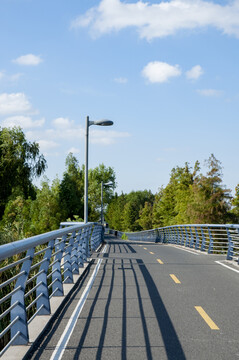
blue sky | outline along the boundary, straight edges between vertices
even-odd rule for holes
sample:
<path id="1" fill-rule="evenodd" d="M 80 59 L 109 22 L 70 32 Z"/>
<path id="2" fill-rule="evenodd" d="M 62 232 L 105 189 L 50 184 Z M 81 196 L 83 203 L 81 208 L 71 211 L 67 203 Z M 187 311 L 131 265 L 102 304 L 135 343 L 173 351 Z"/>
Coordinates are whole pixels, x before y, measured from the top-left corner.
<path id="1" fill-rule="evenodd" d="M 76 0 L 67 1 L 57 0 L 0 0 L 0 126 L 21 125 L 29 141 L 39 141 L 41 151 L 47 159 L 48 167 L 46 174 L 51 181 L 58 174 L 61 179 L 67 153 L 72 150 L 81 165 L 84 161 L 84 142 L 85 120 L 87 115 L 93 120 L 107 118 L 114 121 L 114 126 L 110 128 L 90 127 L 89 167 L 94 167 L 102 163 L 115 169 L 118 185 L 117 192 L 150 189 L 155 193 L 161 185 L 167 185 L 172 167 L 188 162 L 193 166 L 197 159 L 202 164 L 213 153 L 222 162 L 225 185 L 233 190 L 239 182 L 238 149 L 239 115 L 239 0 L 233 1 L 172 0 L 164 1 Z"/>

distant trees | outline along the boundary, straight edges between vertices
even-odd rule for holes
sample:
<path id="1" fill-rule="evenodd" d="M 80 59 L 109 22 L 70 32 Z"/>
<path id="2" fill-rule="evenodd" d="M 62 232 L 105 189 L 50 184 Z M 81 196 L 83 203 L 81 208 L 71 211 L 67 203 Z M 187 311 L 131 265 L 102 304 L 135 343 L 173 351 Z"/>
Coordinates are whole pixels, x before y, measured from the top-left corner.
<path id="1" fill-rule="evenodd" d="M 129 194 L 115 195 L 112 201 L 109 205 L 106 214 L 106 219 L 109 223 L 111 227 L 119 230 L 128 231 L 138 231 L 142 229 L 142 225 L 140 222 L 144 223 L 145 213 L 143 210 L 146 203 L 153 205 L 154 195 L 148 190 L 143 191 L 133 191 Z"/>
<path id="2" fill-rule="evenodd" d="M 61 181 L 57 177 L 51 184 L 47 178 L 44 178 L 39 189 L 33 185 L 33 179 L 41 175 L 44 171 L 46 167 L 46 161 L 43 156 L 39 152 L 39 145 L 35 143 L 31 143 L 27 141 L 23 132 L 20 128 L 16 128 L 10 129 L 4 128 L 0 130 L 0 244 L 49 231 L 59 228 L 60 221 L 76 218 L 83 221 L 84 213 L 84 166 L 80 167 L 78 161 L 71 153 L 67 155 L 65 164 L 66 168 Z M 116 184 L 116 177 L 113 168 L 100 164 L 97 168 L 89 170 L 89 221 L 98 221 L 100 217 L 101 193 L 101 180 L 105 183 L 110 182 L 111 187 L 104 187 L 104 203 L 106 207 L 111 200 Z"/>
<path id="3" fill-rule="evenodd" d="M 172 169 L 168 184 L 160 188 L 154 196 L 150 190 L 138 191 L 133 191 L 128 194 L 114 195 L 113 191 L 116 187 L 116 176 L 113 168 L 101 164 L 97 167 L 89 170 L 89 185 L 88 189 L 89 201 L 89 221 L 98 221 L 100 217 L 101 195 L 101 182 L 112 183 L 110 187 L 105 186 L 103 190 L 105 213 L 105 217 L 111 228 L 123 231 L 138 231 L 175 224 L 204 223 L 218 223 L 239 222 L 239 183 L 236 189 L 236 193 L 233 199 L 231 195 L 231 191 L 223 186 L 222 177 L 222 167 L 220 161 L 212 154 L 206 162 L 207 170 L 205 175 L 200 172 L 200 164 L 197 160 L 193 168 L 187 163 L 182 167 L 178 166 Z M 83 221 L 84 213 L 84 166 L 80 167 L 77 158 L 71 153 L 66 156 L 65 171 L 61 180 L 57 178 L 50 184 L 48 179 L 44 178 L 39 188 L 33 185 L 33 179 L 43 174 L 46 168 L 46 160 L 40 153 L 38 144 L 28 142 L 21 128 L 0 128 L 0 244 L 49 231 L 58 228 L 61 221 L 76 218 Z"/>
<path id="4" fill-rule="evenodd" d="M 169 182 L 166 186 L 159 189 L 158 193 L 154 195 L 149 192 L 134 192 L 127 194 L 117 195 L 109 205 L 107 213 L 107 217 L 110 227 L 123 231 L 135 231 L 177 224 L 202 223 L 224 223 L 239 220 L 239 184 L 236 190 L 236 197 L 231 201 L 230 190 L 225 188 L 222 184 L 222 167 L 220 161 L 212 154 L 205 162 L 208 169 L 206 175 L 200 174 L 200 164 L 197 160 L 193 169 L 187 163 L 182 167 L 176 167 L 172 169 Z M 139 199 L 136 201 L 132 201 L 133 198 Z M 144 196 L 147 193 L 149 198 Z M 231 211 L 231 203 L 233 207 Z"/>

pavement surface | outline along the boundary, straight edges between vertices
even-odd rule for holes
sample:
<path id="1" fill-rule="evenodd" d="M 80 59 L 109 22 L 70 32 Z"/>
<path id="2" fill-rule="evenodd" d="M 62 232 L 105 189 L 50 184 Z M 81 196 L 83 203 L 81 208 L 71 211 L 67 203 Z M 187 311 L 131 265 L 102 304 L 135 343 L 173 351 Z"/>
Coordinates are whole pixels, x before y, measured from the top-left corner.
<path id="1" fill-rule="evenodd" d="M 65 307 L 32 350 L 24 359 L 64 359 L 85 359 L 142 360 L 148 359 L 193 360 L 208 360 L 213 359 L 234 360 L 239 359 L 239 272 L 233 271 L 214 261 L 222 261 L 226 257 L 210 255 L 169 245 L 118 240 L 111 237 L 106 237 L 106 246 L 103 252 L 94 255 L 95 259 L 89 270 Z"/>

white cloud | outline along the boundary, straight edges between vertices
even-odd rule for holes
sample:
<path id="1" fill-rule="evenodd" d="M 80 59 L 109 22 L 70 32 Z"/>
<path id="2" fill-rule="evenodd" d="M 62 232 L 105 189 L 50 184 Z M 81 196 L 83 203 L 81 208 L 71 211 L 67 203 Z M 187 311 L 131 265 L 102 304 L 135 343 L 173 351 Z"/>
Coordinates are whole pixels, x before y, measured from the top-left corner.
<path id="1" fill-rule="evenodd" d="M 199 78 L 204 72 L 201 66 L 199 65 L 195 65 L 197 66 L 192 67 L 192 69 L 190 69 L 190 70 L 186 72 L 186 77 L 191 80 L 195 80 Z"/>
<path id="2" fill-rule="evenodd" d="M 213 89 L 201 89 L 197 90 L 198 93 L 203 96 L 210 97 L 218 97 L 222 95 L 223 93 L 222 91 Z"/>
<path id="3" fill-rule="evenodd" d="M 123 77 L 118 77 L 120 78 L 115 78 L 114 80 L 115 82 L 120 84 L 124 84 L 128 82 L 128 79 Z"/>
<path id="4" fill-rule="evenodd" d="M 128 3 L 118 0 L 101 0 L 98 6 L 93 7 L 84 14 L 76 18 L 71 24 L 71 28 L 89 27 L 92 35 L 97 36 L 114 31 L 118 31 L 127 27 L 135 27 L 139 30 L 140 37 L 150 40 L 154 38 L 172 35 L 181 30 L 189 30 L 211 26 L 221 31 L 225 34 L 232 35 L 239 37 L 239 0 L 230 1 L 227 5 L 222 5 L 208 1 L 198 0 L 180 0 L 162 1 L 157 4 L 151 4 L 148 2 L 139 1 L 135 3 Z"/>
<path id="5" fill-rule="evenodd" d="M 150 62 L 146 65 L 142 71 L 142 74 L 149 82 L 154 83 L 162 83 L 166 82 L 172 77 L 177 77 L 181 75 L 181 70 L 179 66 L 180 65 L 177 65 L 173 66 L 164 62 L 153 61 L 155 62 Z"/>
<path id="6" fill-rule="evenodd" d="M 44 118 L 37 120 L 32 120 L 32 118 L 28 116 L 11 116 L 13 117 L 9 117 L 3 120 L 1 124 L 4 127 L 10 127 L 19 126 L 24 129 L 34 128 L 43 126 L 45 122 L 45 120 Z"/>
<path id="7" fill-rule="evenodd" d="M 15 63 L 19 65 L 30 66 L 36 66 L 40 64 L 43 61 L 41 57 L 33 54 L 25 54 L 27 55 L 23 55 L 12 61 Z"/>
<path id="8" fill-rule="evenodd" d="M 63 129 L 68 128 L 72 126 L 74 122 L 69 120 L 68 118 L 60 117 L 55 119 L 54 119 L 52 123 L 53 123 L 53 124 L 56 128 Z"/>
<path id="9" fill-rule="evenodd" d="M 17 82 L 19 80 L 22 75 L 21 73 L 18 73 L 10 75 L 6 74 L 6 72 L 5 71 L 1 71 L 0 74 L 0 80 L 4 80 L 8 82 Z"/>
<path id="10" fill-rule="evenodd" d="M 33 110 L 31 105 L 27 97 L 24 93 L 13 93 L 9 94 L 7 93 L 3 93 L 1 94 L 0 95 L 0 115 L 7 115 L 19 113 L 28 113 Z"/>
<path id="11" fill-rule="evenodd" d="M 78 148 L 72 147 L 67 151 L 67 155 L 68 153 L 79 154 L 80 153 L 80 149 Z"/>
<path id="12" fill-rule="evenodd" d="M 49 150 L 51 150 L 59 146 L 59 144 L 57 142 L 50 140 L 41 139 L 37 141 L 39 143 L 41 151 L 45 152 Z"/>
<path id="13" fill-rule="evenodd" d="M 100 130 L 92 129 L 91 131 L 90 138 L 90 142 L 95 144 L 108 145 L 114 144 L 119 138 L 126 138 L 130 137 L 130 134 L 127 132 L 119 132 L 111 130 Z"/>

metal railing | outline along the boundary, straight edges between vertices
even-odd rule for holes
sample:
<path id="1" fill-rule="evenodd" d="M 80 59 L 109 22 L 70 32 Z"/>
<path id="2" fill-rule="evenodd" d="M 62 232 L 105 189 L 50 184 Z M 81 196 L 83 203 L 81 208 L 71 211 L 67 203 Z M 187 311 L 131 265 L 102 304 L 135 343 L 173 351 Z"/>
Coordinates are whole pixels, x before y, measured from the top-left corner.
<path id="1" fill-rule="evenodd" d="M 0 246 L 0 277 L 1 281 L 0 286 L 0 333 L 1 349 L 0 356 L 5 352 L 10 345 L 20 345 L 27 344 L 29 340 L 28 326 L 33 319 L 38 315 L 46 315 L 51 313 L 50 302 L 51 297 L 63 296 L 63 284 L 68 283 L 73 283 L 73 274 L 79 274 L 79 269 L 83 267 L 85 263 L 93 251 L 97 249 L 101 243 L 103 238 L 103 229 L 101 225 L 93 223 L 81 224 L 83 223 L 61 223 L 61 229 Z"/>
<path id="2" fill-rule="evenodd" d="M 203 251 L 206 251 L 210 254 L 225 254 L 228 260 L 235 260 L 239 263 L 239 225 L 235 224 L 191 224 L 189 225 L 176 225 L 158 228 L 150 230 L 137 232 L 124 232 L 118 231 L 116 235 L 122 239 L 123 233 L 130 240 L 149 241 L 166 243 L 175 244 Z"/>

